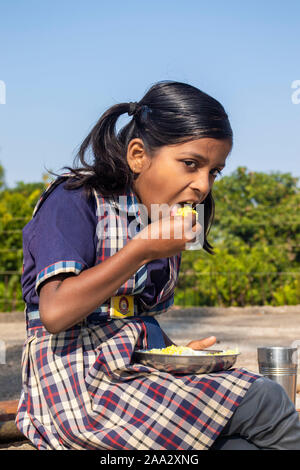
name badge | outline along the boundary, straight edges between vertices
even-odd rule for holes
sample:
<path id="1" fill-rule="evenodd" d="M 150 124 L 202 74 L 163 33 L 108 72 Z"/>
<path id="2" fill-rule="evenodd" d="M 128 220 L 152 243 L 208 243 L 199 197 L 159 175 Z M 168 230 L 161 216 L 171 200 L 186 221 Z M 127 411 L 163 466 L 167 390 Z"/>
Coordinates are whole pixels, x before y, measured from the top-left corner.
<path id="1" fill-rule="evenodd" d="M 134 316 L 134 296 L 124 295 L 120 295 L 122 296 L 115 296 L 111 297 L 110 312 L 110 318 L 125 318 Z"/>

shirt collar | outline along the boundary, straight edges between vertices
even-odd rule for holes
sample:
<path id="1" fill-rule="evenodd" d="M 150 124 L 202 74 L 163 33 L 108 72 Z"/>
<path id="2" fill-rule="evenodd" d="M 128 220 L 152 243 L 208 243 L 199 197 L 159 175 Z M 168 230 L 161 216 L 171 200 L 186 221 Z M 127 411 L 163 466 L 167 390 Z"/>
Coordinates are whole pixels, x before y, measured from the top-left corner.
<path id="1" fill-rule="evenodd" d="M 140 210 L 138 201 L 136 196 L 132 188 L 128 187 L 122 194 L 113 196 L 114 197 L 108 197 L 110 204 L 121 212 L 124 212 L 135 217 L 136 217 L 140 214 Z M 37 211 L 37 210 L 41 204 L 45 197 L 46 193 L 49 194 L 54 188 L 57 185 L 61 182 L 61 178 L 58 178 L 50 183 L 42 194 L 34 209 L 33 216 Z M 63 173 L 60 177 L 65 177 L 70 176 L 70 173 Z"/>
<path id="2" fill-rule="evenodd" d="M 139 215 L 140 211 L 139 204 L 136 196 L 132 188 L 128 188 L 123 194 L 117 195 L 112 198 L 109 198 L 110 202 L 111 205 L 119 210 L 119 211 L 128 213 L 128 215 L 137 216 Z"/>

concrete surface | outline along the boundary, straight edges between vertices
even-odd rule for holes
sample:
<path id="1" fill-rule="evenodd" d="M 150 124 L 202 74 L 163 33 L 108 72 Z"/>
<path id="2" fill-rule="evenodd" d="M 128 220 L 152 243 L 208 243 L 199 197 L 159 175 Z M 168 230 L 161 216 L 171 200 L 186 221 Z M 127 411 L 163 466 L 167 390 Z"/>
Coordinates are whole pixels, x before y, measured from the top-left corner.
<path id="1" fill-rule="evenodd" d="M 288 307 L 274 307 L 268 308 L 264 307 L 224 309 L 201 309 L 193 308 L 182 310 L 175 310 L 159 320 L 161 326 L 176 344 L 184 345 L 194 339 L 198 339 L 210 336 L 217 336 L 217 349 L 239 348 L 240 353 L 235 366 L 242 367 L 258 373 L 257 348 L 263 346 L 290 346 L 296 341 L 300 347 L 300 305 Z M 298 351 L 298 384 L 300 384 L 300 357 Z M 300 410 L 300 394 L 296 395 L 296 408 Z"/>
<path id="2" fill-rule="evenodd" d="M 183 309 L 175 308 L 157 318 L 161 326 L 176 344 L 185 344 L 194 339 L 202 338 L 213 335 L 217 338 L 217 347 L 223 349 L 238 347 L 241 353 L 236 364 L 258 373 L 258 367 L 256 357 L 256 351 L 258 346 L 290 346 L 294 341 L 298 341 L 300 346 L 300 305 L 296 306 L 275 307 L 221 308 L 189 308 Z M 0 364 L 0 401 L 18 399 L 21 387 L 21 364 L 22 346 L 26 333 L 23 311 L 14 313 L 0 314 L 0 340 L 5 344 L 6 350 L 5 364 Z"/>
<path id="3" fill-rule="evenodd" d="M 227 309 L 217 308 L 193 308 L 181 309 L 175 308 L 157 318 L 161 326 L 176 344 L 184 345 L 192 340 L 214 335 L 217 339 L 217 349 L 225 349 L 238 347 L 241 353 L 235 366 L 246 368 L 254 372 L 258 372 L 256 353 L 257 347 L 264 346 L 290 346 L 296 341 L 300 342 L 300 304 L 299 306 L 231 308 Z M 0 401 L 18 399 L 21 387 L 21 362 L 22 346 L 25 336 L 24 312 L 16 313 L 12 316 L 8 314 L 0 314 L 0 341 L 4 342 L 6 347 L 6 364 L 0 364 Z M 33 448 L 29 444 L 15 443 L 16 449 L 28 450 Z M 300 410 L 300 395 L 298 392 L 296 400 L 296 408 Z M 300 384 L 300 379 L 298 375 L 298 384 Z M 24 445 L 29 447 L 24 449 Z M 1 445 L 0 450 L 4 449 Z M 298 360 L 300 365 L 300 356 Z"/>

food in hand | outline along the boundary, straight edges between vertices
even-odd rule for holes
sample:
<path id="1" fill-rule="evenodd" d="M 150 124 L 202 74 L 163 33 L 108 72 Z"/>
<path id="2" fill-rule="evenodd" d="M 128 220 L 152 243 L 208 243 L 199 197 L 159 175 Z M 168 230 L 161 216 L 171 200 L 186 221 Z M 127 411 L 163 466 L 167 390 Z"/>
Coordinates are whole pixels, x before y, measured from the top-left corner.
<path id="1" fill-rule="evenodd" d="M 190 206 L 186 206 L 184 207 L 179 207 L 177 210 L 175 215 L 186 216 L 191 213 L 197 214 L 196 215 L 196 219 L 198 218 L 198 214 L 197 211 Z"/>

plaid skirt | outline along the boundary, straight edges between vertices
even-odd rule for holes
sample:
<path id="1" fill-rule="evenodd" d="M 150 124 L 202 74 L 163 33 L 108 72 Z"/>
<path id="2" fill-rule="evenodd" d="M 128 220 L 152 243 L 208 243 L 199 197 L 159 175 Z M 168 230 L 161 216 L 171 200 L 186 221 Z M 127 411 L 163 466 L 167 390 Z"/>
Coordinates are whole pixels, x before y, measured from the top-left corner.
<path id="1" fill-rule="evenodd" d="M 135 349 L 147 349 L 147 339 L 145 323 L 142 318 L 128 321 L 118 320 L 107 321 L 101 324 L 89 324 L 85 321 L 61 333 L 51 334 L 42 326 L 28 329 L 28 336 L 23 348 L 22 363 L 22 378 L 23 386 L 16 418 L 17 428 L 40 450 L 85 450 L 204 450 L 210 448 L 240 403 L 249 387 L 259 376 L 246 370 L 238 368 L 220 372 L 201 375 L 172 375 L 141 364 L 134 363 L 132 357 Z"/>

